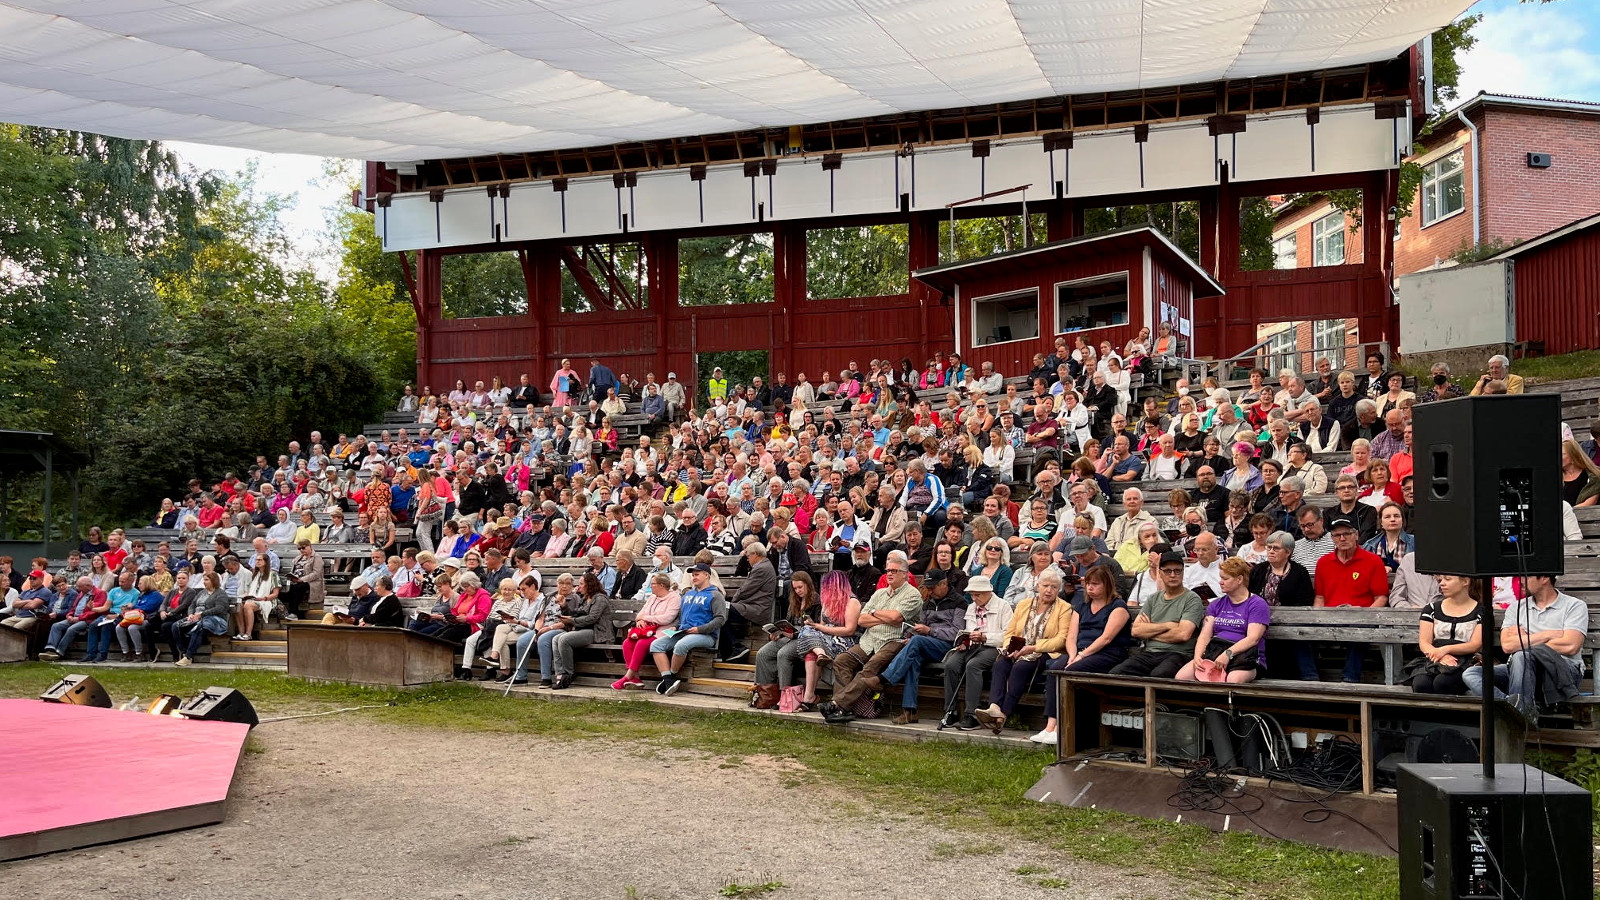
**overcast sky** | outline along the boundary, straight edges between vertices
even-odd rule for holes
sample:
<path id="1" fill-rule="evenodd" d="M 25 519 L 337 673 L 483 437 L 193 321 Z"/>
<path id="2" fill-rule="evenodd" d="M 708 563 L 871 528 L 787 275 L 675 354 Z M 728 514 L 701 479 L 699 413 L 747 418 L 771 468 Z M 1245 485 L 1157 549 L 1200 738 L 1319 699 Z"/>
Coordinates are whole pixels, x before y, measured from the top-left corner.
<path id="1" fill-rule="evenodd" d="M 1558 0 L 1549 4 L 1522 4 L 1514 0 L 1481 0 L 1471 9 L 1486 16 L 1474 31 L 1479 44 L 1466 54 L 1460 90 L 1462 100 L 1482 91 L 1543 97 L 1600 101 L 1600 0 Z M 259 159 L 258 188 L 263 191 L 294 197 L 284 216 L 285 226 L 304 259 L 315 262 L 323 276 L 331 275 L 330 258 L 317 259 L 326 206 L 343 199 L 339 187 L 320 183 L 324 161 L 316 157 L 286 154 L 271 154 L 171 141 L 169 145 L 183 161 L 205 170 L 218 169 L 230 174 L 240 171 L 252 157 Z"/>

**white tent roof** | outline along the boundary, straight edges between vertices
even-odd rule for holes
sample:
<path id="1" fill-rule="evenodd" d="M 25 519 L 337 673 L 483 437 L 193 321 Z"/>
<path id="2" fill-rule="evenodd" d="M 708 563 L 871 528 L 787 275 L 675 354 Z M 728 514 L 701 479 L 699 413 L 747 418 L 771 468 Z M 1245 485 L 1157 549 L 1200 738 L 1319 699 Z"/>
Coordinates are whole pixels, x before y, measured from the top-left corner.
<path id="1" fill-rule="evenodd" d="M 557 149 L 1106 91 L 1154 87 L 1318 69 L 1390 58 L 1461 13 L 1471 0 L 0 0 L 0 119 L 140 138 L 178 139 L 264 150 L 394 160 Z"/>

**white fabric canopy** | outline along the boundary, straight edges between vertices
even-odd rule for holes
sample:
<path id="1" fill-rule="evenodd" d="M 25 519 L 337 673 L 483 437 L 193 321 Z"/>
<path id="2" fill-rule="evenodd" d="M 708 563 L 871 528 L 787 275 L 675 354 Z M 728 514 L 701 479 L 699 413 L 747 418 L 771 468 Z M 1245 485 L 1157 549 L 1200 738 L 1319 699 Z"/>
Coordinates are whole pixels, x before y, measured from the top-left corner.
<path id="1" fill-rule="evenodd" d="M 1316 69 L 1388 59 L 1454 18 L 1471 0 L 0 0 L 0 119 L 131 137 L 196 141 L 260 150 L 388 160 L 409 160 L 578 147 L 1105 91 L 1155 87 Z"/>

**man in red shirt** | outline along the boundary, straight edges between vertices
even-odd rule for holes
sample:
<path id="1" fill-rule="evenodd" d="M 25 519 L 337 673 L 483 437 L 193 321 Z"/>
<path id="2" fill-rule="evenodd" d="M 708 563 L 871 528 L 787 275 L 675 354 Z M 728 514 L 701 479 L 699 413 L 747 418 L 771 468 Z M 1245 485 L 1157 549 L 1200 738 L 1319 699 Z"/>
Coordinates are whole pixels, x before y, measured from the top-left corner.
<path id="1" fill-rule="evenodd" d="M 1386 569 L 1380 556 L 1363 549 L 1358 545 L 1359 535 L 1354 517 L 1336 512 L 1328 521 L 1328 529 L 1335 550 L 1318 560 L 1314 582 L 1316 607 L 1381 607 L 1387 605 L 1389 588 Z M 1363 657 L 1367 648 L 1365 643 L 1349 644 L 1342 679 L 1348 683 L 1360 683 Z M 1301 652 L 1302 679 L 1316 680 L 1314 661 L 1307 659 L 1312 649 L 1307 645 Z"/>

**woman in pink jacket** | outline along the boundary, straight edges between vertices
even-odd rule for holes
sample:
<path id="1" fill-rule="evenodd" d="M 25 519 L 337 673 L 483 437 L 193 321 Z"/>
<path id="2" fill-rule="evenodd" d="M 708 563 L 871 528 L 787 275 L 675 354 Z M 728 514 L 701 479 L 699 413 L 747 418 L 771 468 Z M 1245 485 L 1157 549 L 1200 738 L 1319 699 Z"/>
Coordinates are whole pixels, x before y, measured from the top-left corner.
<path id="1" fill-rule="evenodd" d="M 650 578 L 650 595 L 636 614 L 621 647 L 626 669 L 624 675 L 612 684 L 613 690 L 638 689 L 644 685 L 638 674 L 643 664 L 649 657 L 649 647 L 659 630 L 671 628 L 678 620 L 681 604 L 681 598 L 670 575 L 658 573 Z"/>

